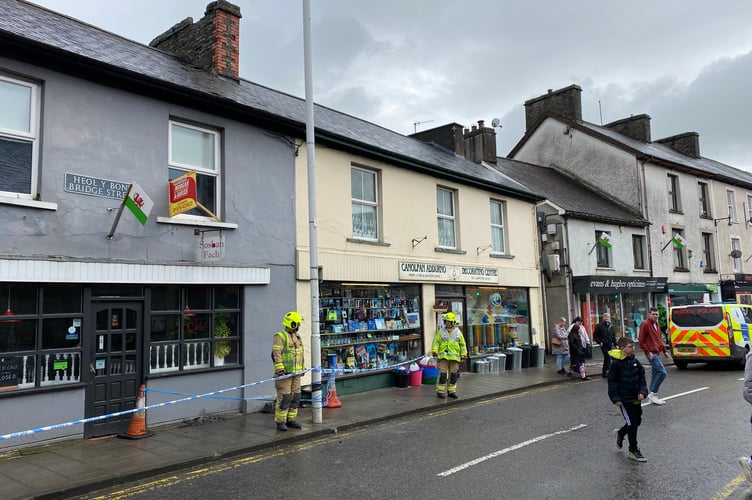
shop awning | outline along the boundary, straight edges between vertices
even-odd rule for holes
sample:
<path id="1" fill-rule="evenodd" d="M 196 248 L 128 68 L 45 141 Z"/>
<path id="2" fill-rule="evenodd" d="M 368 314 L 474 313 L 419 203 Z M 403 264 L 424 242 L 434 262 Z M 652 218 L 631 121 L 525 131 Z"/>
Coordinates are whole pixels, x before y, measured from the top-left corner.
<path id="1" fill-rule="evenodd" d="M 670 283 L 667 285 L 668 289 L 668 293 L 671 294 L 704 293 L 710 291 L 712 286 L 717 286 L 717 284 L 710 285 L 702 284 L 674 284 Z"/>

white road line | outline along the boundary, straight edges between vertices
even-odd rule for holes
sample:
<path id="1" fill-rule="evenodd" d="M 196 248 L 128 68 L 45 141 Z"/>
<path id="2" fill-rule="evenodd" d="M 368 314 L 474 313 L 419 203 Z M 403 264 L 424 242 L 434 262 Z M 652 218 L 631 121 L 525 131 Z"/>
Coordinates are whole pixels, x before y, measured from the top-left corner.
<path id="1" fill-rule="evenodd" d="M 529 440 L 478 458 L 443 472 L 436 474 L 440 477 L 446 477 L 450 475 L 493 458 L 521 448 L 523 447 L 554 436 L 571 432 L 587 427 L 586 423 L 567 429 L 548 434 L 542 435 Z"/>
<path id="2" fill-rule="evenodd" d="M 672 399 L 694 393 L 709 389 L 709 387 L 702 387 L 697 389 L 696 389 L 682 393 L 677 394 L 663 398 L 661 399 L 667 400 Z M 643 401 L 642 406 L 645 406 L 654 404 L 647 400 L 647 399 Z"/>

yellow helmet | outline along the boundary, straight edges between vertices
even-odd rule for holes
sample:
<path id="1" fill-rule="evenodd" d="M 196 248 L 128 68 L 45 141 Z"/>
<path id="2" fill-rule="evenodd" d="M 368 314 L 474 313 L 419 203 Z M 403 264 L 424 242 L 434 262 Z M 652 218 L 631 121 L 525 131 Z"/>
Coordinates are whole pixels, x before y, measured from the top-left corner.
<path id="1" fill-rule="evenodd" d="M 457 323 L 457 319 L 456 315 L 452 312 L 449 312 L 442 315 L 442 319 L 445 321 L 448 321 L 452 323 L 452 324 L 456 324 Z"/>
<path id="2" fill-rule="evenodd" d="M 282 324 L 285 328 L 288 328 L 292 330 L 297 331 L 300 325 L 303 321 L 303 318 L 301 314 L 294 311 L 286 313 L 283 319 Z"/>

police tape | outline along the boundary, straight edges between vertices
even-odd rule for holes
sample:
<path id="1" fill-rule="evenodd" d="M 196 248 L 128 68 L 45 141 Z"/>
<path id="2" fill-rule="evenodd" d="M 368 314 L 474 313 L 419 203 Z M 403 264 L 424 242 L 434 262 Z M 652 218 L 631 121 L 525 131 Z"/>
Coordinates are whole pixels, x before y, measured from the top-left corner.
<path id="1" fill-rule="evenodd" d="M 201 394 L 188 394 L 156 390 L 144 389 L 145 392 L 151 392 L 186 396 L 178 399 L 146 406 L 142 408 L 135 408 L 87 418 L 21 431 L 0 435 L 0 441 L 12 439 L 48 431 L 60 429 L 130 414 L 135 412 L 164 407 L 197 399 L 220 399 L 253 400 L 258 398 L 231 398 L 217 395 L 274 381 L 302 375 L 306 373 L 315 371 L 325 374 L 364 373 L 371 371 L 382 371 L 417 361 L 421 356 L 386 367 L 361 369 L 327 368 L 317 367 L 286 375 L 272 378 Z M 320 397 L 309 401 L 321 401 Z"/>

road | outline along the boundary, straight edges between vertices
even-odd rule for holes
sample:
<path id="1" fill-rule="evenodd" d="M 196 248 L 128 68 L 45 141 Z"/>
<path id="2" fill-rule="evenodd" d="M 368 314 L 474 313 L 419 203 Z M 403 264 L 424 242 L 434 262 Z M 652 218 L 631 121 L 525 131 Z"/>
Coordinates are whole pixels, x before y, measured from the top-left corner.
<path id="1" fill-rule="evenodd" d="M 751 406 L 741 399 L 742 371 L 692 366 L 683 372 L 670 367 L 660 395 L 669 402 L 665 406 L 645 405 L 638 443 L 648 463 L 628 461 L 625 450 L 617 450 L 611 431 L 624 421 L 606 396 L 606 381 L 598 377 L 588 382 L 565 381 L 545 388 L 451 407 L 385 423 L 218 462 L 79 497 L 83 499 L 104 498 L 160 499 L 165 498 L 236 498 L 283 499 L 334 498 L 383 499 L 387 498 L 438 499 L 492 498 L 527 499 L 636 499 L 640 498 L 725 499 L 752 499 L 752 487 L 742 476 L 736 457 L 752 452 Z"/>

